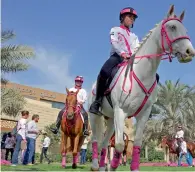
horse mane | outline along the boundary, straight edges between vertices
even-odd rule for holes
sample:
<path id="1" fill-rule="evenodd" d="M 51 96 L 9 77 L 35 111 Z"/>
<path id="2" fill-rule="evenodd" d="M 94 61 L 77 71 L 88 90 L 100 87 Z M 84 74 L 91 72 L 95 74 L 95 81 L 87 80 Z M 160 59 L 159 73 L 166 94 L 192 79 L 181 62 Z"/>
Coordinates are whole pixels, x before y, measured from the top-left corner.
<path id="1" fill-rule="evenodd" d="M 76 95 L 74 91 L 71 91 L 67 94 L 72 95 Z"/>
<path id="2" fill-rule="evenodd" d="M 156 28 L 158 27 L 161 22 L 160 22 L 156 24 L 155 23 L 155 27 L 149 31 L 149 33 L 144 36 L 146 37 L 143 37 L 141 41 L 140 40 L 139 44 L 135 49 L 134 55 L 135 54 L 138 52 L 148 39 Z"/>

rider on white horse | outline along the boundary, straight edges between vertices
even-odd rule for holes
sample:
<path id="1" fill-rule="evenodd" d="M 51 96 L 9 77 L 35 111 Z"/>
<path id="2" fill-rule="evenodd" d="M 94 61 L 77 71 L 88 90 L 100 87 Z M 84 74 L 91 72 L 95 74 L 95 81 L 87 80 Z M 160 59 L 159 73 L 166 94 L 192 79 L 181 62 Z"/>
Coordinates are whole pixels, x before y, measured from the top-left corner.
<path id="1" fill-rule="evenodd" d="M 88 126 L 88 115 L 83 106 L 84 102 L 85 103 L 87 99 L 87 94 L 86 90 L 82 88 L 82 85 L 84 80 L 82 76 L 77 76 L 75 79 L 75 87 L 70 88 L 69 91 L 77 92 L 78 88 L 79 90 L 79 91 L 77 95 L 78 106 L 80 106 L 81 110 L 81 114 L 83 115 L 84 121 L 84 129 L 83 134 L 84 136 L 88 136 L 89 135 Z M 49 129 L 55 134 L 57 134 L 59 130 L 62 118 L 62 116 L 65 110 L 65 106 L 60 112 L 58 115 L 56 123 L 56 127 L 54 128 Z"/>
<path id="2" fill-rule="evenodd" d="M 137 12 L 133 9 L 134 8 L 128 7 L 121 10 L 120 13 L 119 17 L 121 25 L 118 27 L 113 27 L 110 31 L 110 38 L 112 47 L 111 50 L 110 57 L 104 64 L 98 76 L 97 81 L 96 92 L 96 96 L 95 100 L 91 105 L 89 111 L 90 112 L 97 115 L 101 115 L 103 114 L 99 113 L 99 108 L 101 105 L 104 94 L 106 90 L 107 84 L 106 86 L 107 81 L 111 75 L 113 69 L 118 65 L 123 62 L 124 59 L 126 59 L 130 58 L 132 54 L 133 54 L 136 47 L 138 46 L 139 42 L 138 38 L 135 34 L 130 31 L 130 26 L 132 29 L 136 18 L 138 18 Z M 130 47 L 128 46 L 126 45 L 130 45 Z"/>

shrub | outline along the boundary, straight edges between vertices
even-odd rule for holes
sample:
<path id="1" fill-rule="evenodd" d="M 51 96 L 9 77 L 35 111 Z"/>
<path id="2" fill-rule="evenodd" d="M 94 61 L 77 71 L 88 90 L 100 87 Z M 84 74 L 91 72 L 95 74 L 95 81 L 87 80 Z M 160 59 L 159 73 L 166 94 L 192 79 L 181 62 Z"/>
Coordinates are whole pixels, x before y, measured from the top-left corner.
<path id="1" fill-rule="evenodd" d="M 164 152 L 160 152 L 155 150 L 155 146 L 157 146 L 153 143 L 149 143 L 151 144 L 148 144 L 148 161 L 151 161 L 149 162 L 154 161 L 158 162 L 160 161 L 164 161 Z M 144 147 L 142 147 L 141 151 L 140 155 L 141 153 L 141 159 L 144 160 L 145 160 L 145 156 L 143 155 L 145 155 L 145 151 Z"/>

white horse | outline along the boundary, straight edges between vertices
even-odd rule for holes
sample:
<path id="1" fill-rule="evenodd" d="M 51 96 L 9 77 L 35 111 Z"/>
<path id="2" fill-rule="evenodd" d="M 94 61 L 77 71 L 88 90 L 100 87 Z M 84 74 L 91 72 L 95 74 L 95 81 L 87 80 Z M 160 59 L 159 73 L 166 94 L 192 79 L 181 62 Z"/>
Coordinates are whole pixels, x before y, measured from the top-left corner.
<path id="1" fill-rule="evenodd" d="M 102 134 L 103 116 L 101 117 L 90 113 L 90 122 L 93 134 L 92 139 L 92 149 L 93 153 L 92 158 L 92 170 L 105 170 L 105 159 L 107 146 L 110 138 L 115 130 L 115 152 L 111 164 L 111 170 L 115 170 L 119 164 L 121 153 L 124 148 L 123 134 L 124 130 L 124 122 L 125 118 L 135 116 L 137 123 L 133 149 L 132 160 L 130 169 L 133 171 L 139 170 L 140 154 L 140 149 L 142 144 L 143 134 L 146 122 L 147 122 L 151 111 L 152 105 L 155 102 L 157 95 L 156 72 L 161 60 L 162 55 L 168 55 L 170 62 L 172 59 L 171 54 L 177 57 L 178 61 L 181 63 L 185 63 L 190 62 L 195 54 L 195 50 L 192 45 L 182 22 L 185 13 L 184 10 L 178 18 L 174 13 L 174 7 L 172 4 L 165 19 L 158 24 L 150 32 L 142 41 L 132 57 L 133 60 L 127 62 L 122 66 L 120 68 L 113 80 L 110 87 L 114 84 L 115 85 L 112 89 L 111 93 L 111 97 L 113 108 L 111 107 L 106 98 L 103 99 L 101 112 L 107 117 L 109 118 L 107 122 L 107 130 L 101 146 L 102 147 L 100 160 L 98 164 L 98 144 L 100 144 L 100 134 Z M 89 108 L 95 96 L 91 93 L 89 97 Z M 92 90 L 96 87 L 94 83 Z"/>

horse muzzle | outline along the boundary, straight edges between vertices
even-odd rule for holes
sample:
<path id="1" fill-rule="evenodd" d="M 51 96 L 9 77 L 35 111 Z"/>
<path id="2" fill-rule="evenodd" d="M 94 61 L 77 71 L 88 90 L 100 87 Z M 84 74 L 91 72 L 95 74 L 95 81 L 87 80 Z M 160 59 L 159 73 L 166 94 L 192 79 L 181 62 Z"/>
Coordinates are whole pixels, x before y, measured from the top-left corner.
<path id="1" fill-rule="evenodd" d="M 192 61 L 192 59 L 195 55 L 195 51 L 193 47 L 190 46 L 188 47 L 182 51 L 181 52 L 179 51 L 176 52 L 175 55 L 178 59 L 179 62 L 182 63 L 187 63 L 191 61 Z"/>
<path id="2" fill-rule="evenodd" d="M 67 117 L 68 120 L 72 120 L 74 117 L 74 113 L 69 113 L 68 112 Z"/>

